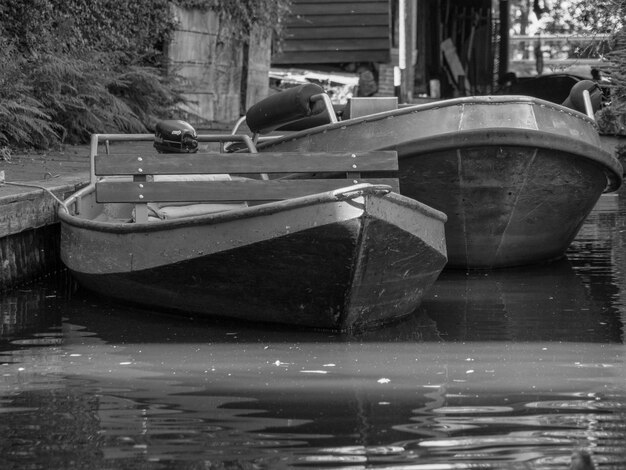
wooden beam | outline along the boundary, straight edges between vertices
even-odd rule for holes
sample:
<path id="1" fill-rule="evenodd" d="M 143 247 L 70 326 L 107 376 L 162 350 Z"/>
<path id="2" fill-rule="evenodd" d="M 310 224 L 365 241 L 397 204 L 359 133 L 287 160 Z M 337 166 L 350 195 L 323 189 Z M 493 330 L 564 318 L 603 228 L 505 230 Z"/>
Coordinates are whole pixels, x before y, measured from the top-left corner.
<path id="1" fill-rule="evenodd" d="M 396 151 L 374 151 L 370 152 L 336 152 L 332 153 L 320 152 L 268 152 L 260 154 L 240 153 L 225 154 L 221 153 L 171 154 L 108 154 L 97 155 L 95 159 L 95 175 L 100 176 L 125 175 L 152 175 L 175 174 L 185 175 L 198 174 L 285 173 L 337 172 L 394 171 L 398 169 L 397 156 Z"/>
<path id="2" fill-rule="evenodd" d="M 99 203 L 107 202 L 117 203 L 128 202 L 144 204 L 148 202 L 214 202 L 237 201 L 267 201 L 282 200 L 330 191 L 361 183 L 384 184 L 391 186 L 394 191 L 399 192 L 398 180 L 394 178 L 370 178 L 350 180 L 340 178 L 338 179 L 316 179 L 264 180 L 203 181 L 187 181 L 182 183 L 179 181 L 147 182 L 140 185 L 131 181 L 100 181 L 96 183 L 96 198 Z"/>

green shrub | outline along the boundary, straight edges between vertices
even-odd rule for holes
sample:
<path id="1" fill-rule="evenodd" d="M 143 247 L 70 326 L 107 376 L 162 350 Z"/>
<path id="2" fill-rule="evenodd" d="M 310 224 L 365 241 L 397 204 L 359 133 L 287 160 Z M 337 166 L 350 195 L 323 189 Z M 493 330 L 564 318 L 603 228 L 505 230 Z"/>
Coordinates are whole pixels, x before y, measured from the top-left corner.
<path id="1" fill-rule="evenodd" d="M 181 100 L 174 90 L 175 77 L 167 77 L 159 67 L 163 60 L 162 46 L 174 25 L 170 19 L 168 2 L 164 0 L 114 0 L 104 1 L 76 0 L 22 0 L 2 4 L 0 11 L 0 32 L 5 44 L 11 42 L 11 48 L 2 52 L 2 62 L 11 66 L 0 68 L 0 83 L 11 83 L 10 89 L 0 91 L 0 116 L 7 117 L 0 128 L 0 145 L 47 147 L 57 142 L 74 143 L 87 142 L 91 133 L 144 132 L 160 117 L 167 117 L 173 105 Z"/>
<path id="2" fill-rule="evenodd" d="M 39 59 L 30 69 L 30 76 L 35 97 L 49 110 L 51 119 L 64 128 L 64 142 L 73 143 L 87 141 L 91 133 L 124 131 L 143 132 L 145 128 L 137 117 L 123 101 L 109 92 L 107 85 L 111 71 L 95 69 L 93 62 L 66 55 L 42 54 Z"/>
<path id="3" fill-rule="evenodd" d="M 600 131 L 606 134 L 622 135 L 626 135 L 626 28 L 623 28 L 614 33 L 611 43 L 613 49 L 606 55 L 607 64 L 602 70 L 610 80 L 608 87 L 610 91 L 610 99 L 608 105 L 599 112 L 597 119 Z"/>
<path id="4" fill-rule="evenodd" d="M 107 64 L 108 54 L 100 53 L 91 56 L 89 60 L 69 55 L 43 54 L 30 70 L 30 77 L 34 96 L 49 112 L 50 118 L 64 129 L 63 141 L 69 143 L 87 142 L 91 133 L 144 133 L 153 128 L 154 122 L 160 118 L 168 117 L 175 103 L 180 101 L 171 82 L 156 68 L 137 65 L 120 66 Z"/>
<path id="5" fill-rule="evenodd" d="M 49 116 L 45 111 L 45 105 L 34 97 L 33 89 L 29 84 L 29 78 L 26 72 L 26 61 L 12 44 L 0 37 L 0 61 L 3 65 L 0 69 L 0 153 L 5 157 L 10 154 L 8 147 L 25 146 L 40 148 L 46 148 L 58 141 L 59 137 L 60 126 L 53 124 Z"/>
<path id="6" fill-rule="evenodd" d="M 35 53 L 48 52 L 55 53 L 79 51 L 87 58 L 91 51 L 106 52 L 113 54 L 109 59 L 123 63 L 155 63 L 162 58 L 163 53 L 162 46 L 175 26 L 170 15 L 169 0 L 13 0 L 2 5 L 0 20 L 4 36 L 14 38 L 18 49 L 24 52 Z"/>
<path id="7" fill-rule="evenodd" d="M 177 91 L 177 76 L 166 72 L 165 46 L 174 27 L 169 0 L 12 0 L 0 3 L 0 61 L 0 148 L 29 146 L 45 148 L 59 142 L 76 143 L 88 141 L 90 133 L 145 132 L 152 129 L 156 120 L 171 117 L 182 98 Z M 265 25 L 278 32 L 280 28 L 280 17 L 286 13 L 291 0 L 175 0 L 180 6 L 215 9 L 232 27 L 222 33 L 243 38 L 254 24 Z"/>

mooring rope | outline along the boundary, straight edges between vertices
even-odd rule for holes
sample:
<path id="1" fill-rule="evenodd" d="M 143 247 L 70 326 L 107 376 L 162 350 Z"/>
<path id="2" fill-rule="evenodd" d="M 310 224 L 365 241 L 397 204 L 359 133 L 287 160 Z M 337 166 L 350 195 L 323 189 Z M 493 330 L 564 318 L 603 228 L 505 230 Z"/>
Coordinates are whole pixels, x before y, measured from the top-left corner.
<path id="1" fill-rule="evenodd" d="M 67 210 L 67 207 L 63 201 L 58 197 L 49 189 L 41 185 L 36 184 L 32 183 L 18 183 L 14 182 L 0 181 L 0 185 L 4 184 L 7 185 L 17 186 L 24 187 L 30 187 L 40 189 L 44 191 L 53 197 L 61 206 Z"/>

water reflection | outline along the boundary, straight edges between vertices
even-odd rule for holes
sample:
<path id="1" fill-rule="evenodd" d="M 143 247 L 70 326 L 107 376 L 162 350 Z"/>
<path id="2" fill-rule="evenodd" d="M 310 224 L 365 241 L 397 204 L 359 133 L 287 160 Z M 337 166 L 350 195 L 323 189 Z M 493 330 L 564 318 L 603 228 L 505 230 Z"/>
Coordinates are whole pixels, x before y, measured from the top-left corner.
<path id="1" fill-rule="evenodd" d="M 57 276 L 3 295 L 0 304 L 0 469 L 133 468 L 156 469 L 363 468 L 439 469 L 444 468 L 567 468 L 572 449 L 589 448 L 601 468 L 622 468 L 626 463 L 626 379 L 624 339 L 624 219 L 618 199 L 605 200 L 591 215 L 565 260 L 542 266 L 482 272 L 445 271 L 420 309 L 410 319 L 382 330 L 346 335 L 233 323 L 183 320 L 108 304 L 79 290 L 69 280 Z"/>
<path id="2" fill-rule="evenodd" d="M 32 347 L 3 354 L 1 456 L 23 466 L 46 462 L 41 468 L 67 468 L 62 456 L 99 462 L 102 469 L 113 460 L 118 467 L 154 462 L 187 469 L 181 462 L 238 462 L 242 468 L 283 468 L 301 466 L 364 464 L 385 466 L 423 464 L 423 469 L 451 461 L 465 464 L 541 461 L 553 464 L 564 461 L 574 447 L 589 447 L 613 462 L 625 448 L 623 427 L 626 403 L 623 345 L 586 343 L 442 342 L 385 342 L 240 342 L 170 342 L 108 343 L 79 325 L 63 324 L 63 345 Z"/>
<path id="3" fill-rule="evenodd" d="M 623 342 L 622 322 L 619 311 L 613 304 L 611 296 L 597 296 L 595 291 L 590 288 L 589 278 L 576 272 L 567 258 L 545 265 L 481 272 L 445 271 L 432 289 L 431 295 L 423 305 L 423 309 L 435 322 L 442 338 L 449 340 L 576 341 L 611 342 Z M 607 279 L 597 279 L 594 281 L 605 283 Z"/>
<path id="4" fill-rule="evenodd" d="M 67 294 L 65 287 L 69 288 L 70 282 L 66 273 L 58 273 L 40 282 L 22 286 L 10 292 L 0 292 L 0 341 L 5 338 L 14 337 L 31 333 L 35 335 L 53 325 L 60 325 L 61 318 L 60 312 L 55 306 L 57 299 Z"/>

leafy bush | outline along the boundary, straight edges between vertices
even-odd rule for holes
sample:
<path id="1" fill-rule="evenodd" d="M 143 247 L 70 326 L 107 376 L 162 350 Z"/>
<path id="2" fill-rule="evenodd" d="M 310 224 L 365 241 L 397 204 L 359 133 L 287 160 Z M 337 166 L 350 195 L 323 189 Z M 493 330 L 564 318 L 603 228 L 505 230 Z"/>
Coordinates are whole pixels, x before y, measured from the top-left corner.
<path id="1" fill-rule="evenodd" d="M 136 65 L 120 66 L 107 64 L 108 54 L 100 53 L 91 55 L 89 60 L 69 55 L 43 54 L 30 70 L 30 76 L 34 97 L 49 110 L 50 118 L 64 129 L 63 141 L 69 143 L 87 142 L 91 133 L 142 133 L 153 127 L 154 122 L 159 118 L 167 117 L 174 104 L 179 101 L 170 79 L 161 75 L 160 71 L 152 67 Z"/>
<path id="2" fill-rule="evenodd" d="M 3 35 L 15 39 L 17 47 L 22 51 L 31 53 L 50 52 L 54 53 L 69 52 L 79 52 L 87 54 L 91 51 L 97 51 L 111 53 L 110 59 L 122 63 L 156 63 L 163 55 L 162 47 L 175 25 L 170 16 L 169 0 L 13 0 L 0 6 L 0 20 L 3 30 Z"/>
<path id="3" fill-rule="evenodd" d="M 602 132 L 607 134 L 626 135 L 626 28 L 622 28 L 614 34 L 612 41 L 612 48 L 611 52 L 607 54 L 608 64 L 602 69 L 610 80 L 610 100 L 607 106 L 602 109 L 597 117 L 599 127 Z"/>
<path id="4" fill-rule="evenodd" d="M 182 97 L 177 91 L 177 76 L 166 72 L 165 46 L 174 27 L 169 0 L 13 0 L 0 3 L 0 59 L 3 65 L 0 70 L 0 148 L 27 146 L 45 148 L 59 142 L 75 143 L 87 141 L 91 133 L 141 132 L 152 129 L 156 120 L 171 117 Z M 216 10 L 232 27 L 223 34 L 231 34 L 242 40 L 255 24 L 265 25 L 276 31 L 280 29 L 280 17 L 286 13 L 291 0 L 176 0 L 180 6 Z"/>
<path id="5" fill-rule="evenodd" d="M 26 73 L 26 62 L 17 51 L 17 49 L 6 40 L 0 37 L 0 63 L 4 64 L 0 70 L 0 153 L 5 159 L 10 153 L 8 147 L 17 145 L 41 148 L 46 148 L 58 140 L 60 127 L 52 123 L 50 117 L 45 111 L 45 106 L 35 98 Z"/>
<path id="6" fill-rule="evenodd" d="M 163 60 L 162 45 L 174 26 L 169 17 L 169 6 L 166 0 L 115 0 L 94 2 L 87 0 L 23 0 L 0 4 L 0 36 L 3 45 L 0 58 L 7 67 L 0 68 L 0 118 L 0 146 L 45 148 L 59 142 L 76 143 L 88 141 L 90 133 L 145 132 L 159 118 L 168 116 L 173 105 L 180 101 L 180 96 L 174 91 L 175 77 L 167 77 L 159 66 Z"/>

